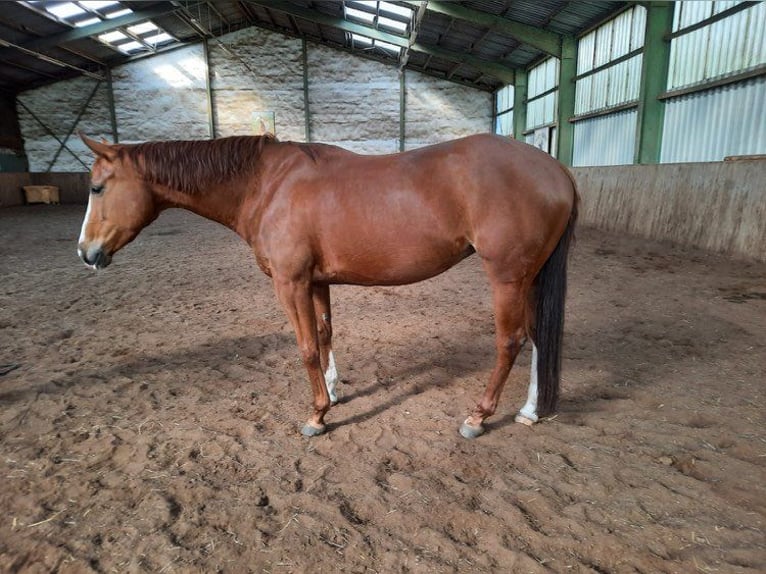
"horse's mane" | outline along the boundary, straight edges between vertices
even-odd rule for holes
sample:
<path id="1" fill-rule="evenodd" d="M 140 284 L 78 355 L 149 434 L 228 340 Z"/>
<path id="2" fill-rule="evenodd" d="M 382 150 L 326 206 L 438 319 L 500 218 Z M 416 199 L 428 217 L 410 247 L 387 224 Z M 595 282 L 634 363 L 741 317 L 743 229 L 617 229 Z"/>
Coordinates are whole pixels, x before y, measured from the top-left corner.
<path id="1" fill-rule="evenodd" d="M 254 173 L 264 146 L 277 140 L 272 134 L 263 136 L 237 136 L 211 140 L 187 141 L 161 141 L 127 145 L 123 149 L 128 158 L 132 161 L 143 178 L 151 183 L 163 185 L 188 194 L 200 193 L 211 185 L 229 181 L 237 177 L 241 177 Z"/>

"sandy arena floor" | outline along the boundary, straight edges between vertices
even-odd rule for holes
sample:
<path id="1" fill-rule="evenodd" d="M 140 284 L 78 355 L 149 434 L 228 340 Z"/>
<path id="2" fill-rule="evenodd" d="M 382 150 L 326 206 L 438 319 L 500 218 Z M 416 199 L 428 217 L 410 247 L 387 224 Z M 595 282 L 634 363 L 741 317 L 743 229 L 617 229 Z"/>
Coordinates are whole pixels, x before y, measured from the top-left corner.
<path id="1" fill-rule="evenodd" d="M 89 272 L 76 258 L 75 246 L 84 206 L 34 207 L 0 209 L 0 366 L 0 572 L 209 572 L 298 573 L 371 572 L 766 573 L 766 264 L 736 262 L 696 251 L 582 229 L 573 255 L 560 414 L 530 429 L 512 421 L 525 396 L 530 355 L 525 351 L 513 373 L 488 434 L 473 442 L 462 439 L 456 430 L 484 388 L 493 360 L 493 330 L 487 285 L 475 256 L 435 280 L 399 288 L 334 287 L 335 350 L 341 377 L 341 403 L 329 413 L 330 434 L 309 440 L 298 433 L 309 411 L 309 388 L 288 323 L 244 243 L 226 229 L 183 212 L 167 212 L 100 273 Z"/>

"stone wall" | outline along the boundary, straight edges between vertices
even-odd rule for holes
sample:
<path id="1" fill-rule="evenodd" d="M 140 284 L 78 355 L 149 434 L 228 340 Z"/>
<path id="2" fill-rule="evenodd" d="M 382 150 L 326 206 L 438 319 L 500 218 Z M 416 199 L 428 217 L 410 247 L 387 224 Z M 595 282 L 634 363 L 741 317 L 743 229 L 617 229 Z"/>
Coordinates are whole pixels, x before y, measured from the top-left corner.
<path id="1" fill-rule="evenodd" d="M 493 104 L 491 94 L 477 91 L 467 87 L 421 74 L 407 72 L 405 94 L 405 148 L 409 149 L 477 133 L 484 133 L 492 131 L 491 108 Z"/>
<path id="2" fill-rule="evenodd" d="M 254 124 L 254 116 L 262 112 L 274 112 L 276 131 L 280 139 L 303 141 L 305 133 L 302 52 L 301 41 L 275 33 L 255 28 L 249 28 L 220 37 L 220 42 L 209 42 L 209 61 L 212 74 L 211 85 L 213 96 L 216 137 L 254 134 L 260 127 Z"/>
<path id="3" fill-rule="evenodd" d="M 399 80 L 397 68 L 377 62 L 360 58 L 322 46 L 311 46 L 308 55 L 309 79 L 309 104 L 312 140 L 338 145 L 359 153 L 393 153 L 399 150 Z"/>
<path id="4" fill-rule="evenodd" d="M 59 171 L 87 171 L 91 160 L 90 153 L 73 130 L 73 126 L 80 111 L 86 107 L 75 128 L 89 134 L 110 137 L 111 127 L 108 101 L 107 84 L 91 78 L 82 77 L 63 81 L 53 85 L 21 93 L 17 98 L 17 110 L 30 172 Z M 89 104 L 85 105 L 94 89 L 95 94 Z M 61 150 L 61 142 L 67 146 Z"/>
<path id="5" fill-rule="evenodd" d="M 211 112 L 206 91 L 209 73 L 215 137 L 258 133 L 254 113 L 274 112 L 277 138 L 284 140 L 306 141 L 307 112 L 312 140 L 336 144 L 361 153 L 391 153 L 399 150 L 401 101 L 399 72 L 395 67 L 316 44 L 306 43 L 308 90 L 304 93 L 304 66 L 302 41 L 257 28 L 248 28 L 208 41 L 208 70 L 205 65 L 205 45 L 201 43 L 128 63 L 112 70 L 114 108 L 119 142 L 131 142 L 162 139 L 206 139 L 211 137 Z M 21 105 L 17 105 L 31 171 L 87 171 L 93 157 L 75 134 L 66 143 L 75 155 L 64 150 L 48 168 L 60 145 L 48 130 L 62 141 L 70 130 L 81 130 L 93 137 L 113 140 L 106 81 L 101 83 L 80 121 L 74 126 L 75 119 L 98 81 L 83 77 L 24 92 L 17 98 L 49 128 L 44 128 Z M 405 75 L 405 148 L 412 148 L 465 135 L 491 131 L 492 94 L 409 71 Z"/>
<path id="6" fill-rule="evenodd" d="M 205 57 L 202 43 L 149 58 L 143 59 L 116 68 L 112 71 L 115 112 L 120 142 L 133 142 L 151 140 L 182 139 L 206 139 L 210 137 L 206 81 Z"/>

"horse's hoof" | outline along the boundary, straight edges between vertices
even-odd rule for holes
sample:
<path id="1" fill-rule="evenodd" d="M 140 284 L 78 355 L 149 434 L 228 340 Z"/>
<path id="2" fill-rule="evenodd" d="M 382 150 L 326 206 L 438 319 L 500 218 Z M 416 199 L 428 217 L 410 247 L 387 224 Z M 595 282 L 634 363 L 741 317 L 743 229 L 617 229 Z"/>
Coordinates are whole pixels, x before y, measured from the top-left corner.
<path id="1" fill-rule="evenodd" d="M 484 434 L 485 430 L 482 425 L 476 426 L 470 425 L 465 421 L 461 426 L 459 431 L 462 436 L 467 439 L 474 439 Z"/>
<path id="2" fill-rule="evenodd" d="M 316 426 L 312 422 L 307 422 L 303 427 L 301 431 L 302 435 L 309 437 L 317 436 L 323 434 L 326 429 L 326 425 Z"/>
<path id="3" fill-rule="evenodd" d="M 515 417 L 515 422 L 528 426 L 533 426 L 537 421 L 537 416 L 533 419 L 522 414 L 518 413 Z"/>

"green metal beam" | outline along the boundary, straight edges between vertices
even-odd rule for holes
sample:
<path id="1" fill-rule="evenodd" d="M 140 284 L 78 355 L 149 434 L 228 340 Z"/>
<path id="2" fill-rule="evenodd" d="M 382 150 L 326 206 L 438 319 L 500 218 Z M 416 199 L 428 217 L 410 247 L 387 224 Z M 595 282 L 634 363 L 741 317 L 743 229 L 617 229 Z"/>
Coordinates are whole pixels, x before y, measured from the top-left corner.
<path id="1" fill-rule="evenodd" d="M 302 67 L 303 93 L 304 115 L 304 140 L 309 143 L 312 141 L 311 128 L 310 102 L 309 89 L 309 81 L 308 58 L 307 42 L 306 42 L 305 38 L 301 40 L 301 57 Z"/>
<path id="2" fill-rule="evenodd" d="M 575 108 L 575 79 L 577 71 L 577 39 L 572 36 L 563 36 L 562 41 L 562 52 L 560 64 L 558 95 L 557 136 L 558 141 L 557 148 L 557 158 L 567 166 L 571 166 L 573 161 L 574 137 L 574 124 L 569 120 L 574 116 Z"/>
<path id="3" fill-rule="evenodd" d="M 534 47 L 552 56 L 560 58 L 561 54 L 562 37 L 557 34 L 499 16 L 466 8 L 457 2 L 430 1 L 427 5 L 427 10 L 439 13 L 507 34 L 523 43 Z M 419 2 L 409 1 L 405 2 L 412 6 L 417 6 Z"/>
<path id="4" fill-rule="evenodd" d="M 399 73 L 399 94 L 400 98 L 399 105 L 399 151 L 401 152 L 405 151 L 406 129 L 406 72 L 404 68 Z"/>
<path id="5" fill-rule="evenodd" d="M 673 2 L 652 2 L 647 5 L 647 14 L 643 62 L 639 96 L 637 137 L 635 157 L 635 164 L 659 164 L 661 154 L 664 116 L 664 102 L 658 98 L 666 91 L 670 56 L 670 45 L 669 36 L 672 31 L 673 11 Z"/>
<path id="6" fill-rule="evenodd" d="M 526 70 L 517 70 L 516 75 L 516 80 L 514 84 L 513 132 L 514 138 L 520 141 L 525 141 L 524 131 L 526 130 L 527 116 L 527 105 L 526 101 L 528 82 L 528 74 Z"/>
<path id="7" fill-rule="evenodd" d="M 344 31 L 391 44 L 401 48 L 405 48 L 451 61 L 464 63 L 486 74 L 506 83 L 512 83 L 514 78 L 514 69 L 503 64 L 492 62 L 461 53 L 434 46 L 426 45 L 416 42 L 411 44 L 408 38 L 384 32 L 373 27 L 339 18 L 313 10 L 306 9 L 282 0 L 250 0 L 249 3 L 258 5 L 316 23 L 334 27 Z"/>

